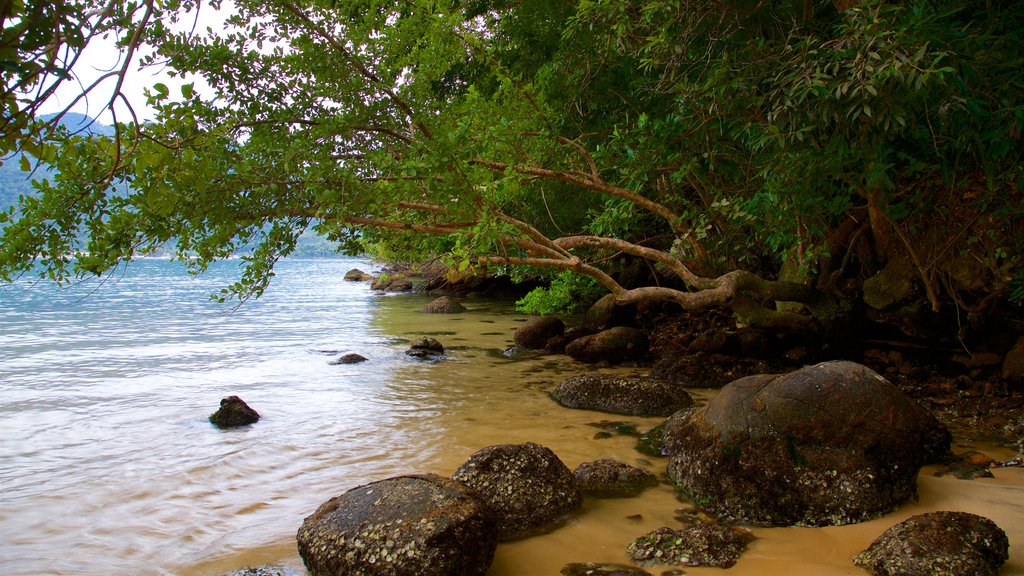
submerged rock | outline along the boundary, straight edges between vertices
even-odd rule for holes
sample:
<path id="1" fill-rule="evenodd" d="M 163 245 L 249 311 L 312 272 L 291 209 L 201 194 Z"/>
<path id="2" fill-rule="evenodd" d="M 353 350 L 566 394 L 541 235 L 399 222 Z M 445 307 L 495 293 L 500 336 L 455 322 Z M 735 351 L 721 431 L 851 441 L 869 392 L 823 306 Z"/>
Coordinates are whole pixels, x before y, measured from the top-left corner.
<path id="1" fill-rule="evenodd" d="M 530 350 L 540 350 L 545 348 L 549 340 L 564 334 L 565 328 L 563 321 L 556 317 L 549 317 L 532 318 L 517 328 L 514 334 L 514 341 L 516 346 Z"/>
<path id="2" fill-rule="evenodd" d="M 476 490 L 497 516 L 500 540 L 511 540 L 539 533 L 551 528 L 553 524 L 581 506 L 582 494 L 573 474 L 551 450 L 537 444 L 528 442 L 520 445 L 511 444 L 491 446 L 474 453 L 453 475 L 454 479 Z"/>
<path id="3" fill-rule="evenodd" d="M 709 513 L 761 525 L 836 525 L 863 521 L 891 511 L 916 493 L 916 478 L 921 465 L 948 452 L 950 437 L 947 429 L 885 379 L 864 366 L 848 361 L 820 363 L 783 375 L 762 375 L 743 378 L 724 387 L 705 409 L 673 416 L 666 427 L 665 446 L 670 455 L 669 474 L 678 487 Z"/>
<path id="4" fill-rule="evenodd" d="M 667 527 L 657 529 L 635 540 L 628 548 L 628 555 L 632 560 L 643 563 L 678 564 L 689 566 L 706 566 L 727 568 L 733 566 L 745 549 L 748 543 L 754 539 L 751 533 L 742 529 L 719 525 L 702 523 L 702 524 L 677 531 Z"/>
<path id="5" fill-rule="evenodd" d="M 209 421 L 216 426 L 223 429 L 244 426 L 257 422 L 260 418 L 259 414 L 245 403 L 242 399 L 237 396 L 230 396 L 220 400 L 220 408 L 215 412 L 209 416 Z"/>
<path id="6" fill-rule="evenodd" d="M 552 391 L 551 396 L 560 404 L 570 408 L 596 410 L 618 414 L 641 416 L 667 416 L 694 403 L 692 397 L 683 389 L 663 381 L 642 377 L 627 377 L 595 373 L 572 376 L 562 382 Z"/>
<path id="7" fill-rule="evenodd" d="M 581 362 L 588 363 L 606 362 L 613 364 L 629 361 L 639 361 L 646 358 L 649 348 L 649 342 L 645 333 L 638 329 L 627 327 L 614 327 L 590 336 L 585 336 L 568 344 L 565 349 L 566 354 Z"/>
<path id="8" fill-rule="evenodd" d="M 429 337 L 424 337 L 412 344 L 410 348 L 406 351 L 407 355 L 423 359 L 434 359 L 444 354 L 444 346 L 436 339 Z"/>
<path id="9" fill-rule="evenodd" d="M 427 474 L 392 478 L 358 487 L 326 502 L 304 521 L 297 534 L 298 551 L 312 576 L 483 576 L 493 560 L 497 540 L 495 517 L 475 492 L 463 485 L 438 475 Z"/>
<path id="10" fill-rule="evenodd" d="M 222 576 L 305 576 L 304 572 L 292 569 L 284 566 L 274 565 L 264 565 L 255 567 L 248 567 L 223 574 Z"/>
<path id="11" fill-rule="evenodd" d="M 651 573 L 636 567 L 618 564 L 576 563 L 565 566 L 560 572 L 562 576 L 652 576 Z"/>
<path id="12" fill-rule="evenodd" d="M 658 485 L 658 480 L 654 475 L 642 469 L 611 459 L 602 459 L 580 464 L 573 473 L 584 494 L 599 498 L 623 498 L 637 496 L 646 489 Z"/>
<path id="13" fill-rule="evenodd" d="M 329 364 L 334 365 L 352 364 L 364 362 L 368 360 L 367 358 L 358 354 L 352 353 L 350 354 L 346 354 L 335 360 L 330 362 Z"/>
<path id="14" fill-rule="evenodd" d="M 437 298 L 423 308 L 421 312 L 439 314 L 445 314 L 465 312 L 467 308 L 449 296 L 442 296 Z"/>
<path id="15" fill-rule="evenodd" d="M 932 512 L 912 517 L 888 529 L 865 550 L 854 558 L 854 563 L 875 576 L 932 575 L 953 575 L 996 576 L 1000 568 L 1008 559 L 1009 543 L 1005 532 L 989 519 L 965 512 Z"/>

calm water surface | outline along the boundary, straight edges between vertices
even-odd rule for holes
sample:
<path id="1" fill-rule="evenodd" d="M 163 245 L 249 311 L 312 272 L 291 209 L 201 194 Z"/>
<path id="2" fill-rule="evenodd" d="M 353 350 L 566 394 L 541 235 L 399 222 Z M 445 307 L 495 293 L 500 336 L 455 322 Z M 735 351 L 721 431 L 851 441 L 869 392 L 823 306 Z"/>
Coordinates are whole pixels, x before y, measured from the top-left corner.
<path id="1" fill-rule="evenodd" d="M 367 286 L 340 280 L 350 267 L 373 268 L 367 261 L 341 260 L 284 260 L 268 294 L 237 309 L 209 302 L 207 297 L 234 280 L 238 268 L 228 261 L 200 278 L 189 277 L 178 264 L 150 259 L 132 264 L 122 276 L 65 289 L 21 284 L 0 289 L 0 575 L 12 576 L 44 574 L 213 576 L 248 565 L 278 563 L 301 568 L 293 537 L 302 520 L 322 502 L 357 485 L 404 473 L 433 472 L 448 475 L 476 450 L 491 444 L 534 441 L 551 447 L 570 468 L 596 458 L 613 457 L 663 475 L 664 461 L 639 455 L 630 436 L 593 439 L 601 421 L 623 419 L 647 429 L 660 421 L 562 409 L 546 395 L 559 380 L 587 369 L 561 356 L 511 362 L 501 355 L 522 317 L 508 303 L 467 300 L 468 313 L 440 316 L 419 313 L 427 297 L 373 295 Z M 913 514 L 938 509 L 966 510 L 991 517 L 1011 535 L 1011 560 L 1001 574 L 1024 574 L 1024 470 L 997 470 L 995 479 L 969 482 L 921 474 L 921 500 L 879 520 L 850 527 L 754 529 L 758 539 L 729 575 L 863 575 L 848 559 L 889 526 Z M 489 576 L 556 575 L 569 562 L 626 561 L 625 548 L 634 538 L 663 525 L 678 526 L 676 510 L 682 505 L 670 487 L 663 485 L 634 500 L 588 501 L 582 513 L 551 535 L 501 545 Z M 264 417 L 256 426 L 220 432 L 205 420 L 225 395 L 239 394 Z M 445 361 L 422 363 L 403 355 L 410 339 L 433 335 L 449 348 Z M 371 359 L 364 364 L 334 366 L 329 361 L 351 351 Z M 1000 458 L 1013 455 L 1005 448 L 975 445 Z M 720 569 L 686 569 L 689 574 L 721 574 Z"/>

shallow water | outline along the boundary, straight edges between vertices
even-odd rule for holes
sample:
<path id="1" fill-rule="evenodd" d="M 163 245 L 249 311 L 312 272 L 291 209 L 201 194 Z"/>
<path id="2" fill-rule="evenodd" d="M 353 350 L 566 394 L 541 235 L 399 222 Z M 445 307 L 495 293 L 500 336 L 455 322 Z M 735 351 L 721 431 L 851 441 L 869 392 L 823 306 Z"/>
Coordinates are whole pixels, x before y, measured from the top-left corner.
<path id="1" fill-rule="evenodd" d="M 350 267 L 370 264 L 355 260 L 284 261 L 274 285 L 263 298 L 235 310 L 207 302 L 207 295 L 224 286 L 235 272 L 230 262 L 195 280 L 173 263 L 147 260 L 131 266 L 121 279 L 69 289 L 10 287 L 0 293 L 0 572 L 5 576 L 44 574 L 162 574 L 213 576 L 248 565 L 272 563 L 301 567 L 293 537 L 299 525 L 320 503 L 357 485 L 404 473 L 451 473 L 476 450 L 492 444 L 534 441 L 552 448 L 570 468 L 589 460 L 610 457 L 647 468 L 663 477 L 665 461 L 636 453 L 632 436 L 594 439 L 601 421 L 626 420 L 645 431 L 661 419 L 624 417 L 560 408 L 546 394 L 560 379 L 587 369 L 561 356 L 512 361 L 500 355 L 521 320 L 508 303 L 466 300 L 467 313 L 439 316 L 420 313 L 426 297 L 375 295 L 366 286 L 339 280 Z M 863 574 L 849 559 L 893 523 L 927 510 L 965 510 L 992 518 L 1011 536 L 1011 559 L 1001 574 L 1024 574 L 1024 469 L 994 470 L 996 478 L 970 481 L 921 473 L 919 501 L 881 519 L 849 527 L 754 529 L 757 539 L 729 574 L 767 576 L 787 574 Z M 500 545 L 489 576 L 557 574 L 569 562 L 626 562 L 625 547 L 635 538 L 660 526 L 680 526 L 675 517 L 683 503 L 666 483 L 633 500 L 588 500 L 583 511 L 552 534 Z M 222 396 L 239 395 L 264 416 L 256 426 L 220 432 L 206 421 Z M 403 355 L 410 340 L 432 334 L 449 348 L 445 360 L 426 364 Z M 351 351 L 371 359 L 361 365 L 329 365 L 329 361 Z M 974 444 L 997 459 L 1013 456 L 1009 448 Z M 719 569 L 686 568 L 688 574 L 719 574 Z"/>

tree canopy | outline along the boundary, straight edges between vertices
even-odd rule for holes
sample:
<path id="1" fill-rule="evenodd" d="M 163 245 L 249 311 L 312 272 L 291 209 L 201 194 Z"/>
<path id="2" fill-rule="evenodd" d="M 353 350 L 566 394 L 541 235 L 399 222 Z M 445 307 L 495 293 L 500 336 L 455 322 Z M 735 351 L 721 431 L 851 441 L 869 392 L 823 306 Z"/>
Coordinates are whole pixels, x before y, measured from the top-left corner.
<path id="1" fill-rule="evenodd" d="M 626 302 L 671 301 L 688 308 L 727 307 L 750 324 L 805 329 L 830 328 L 865 310 L 882 320 L 917 302 L 927 315 L 976 314 L 1024 301 L 1021 136 L 1024 122 L 1024 8 L 1014 1 L 778 1 L 686 2 L 679 0 L 402 0 L 237 0 L 225 27 L 205 28 L 199 0 L 148 0 L 127 3 L 71 2 L 14 3 L 4 18 L 4 65 L 20 74 L 5 86 L 4 151 L 23 149 L 57 173 L 1 219 L 0 274 L 5 281 L 30 271 L 61 281 L 101 273 L 170 241 L 196 271 L 248 243 L 257 245 L 239 282 L 225 290 L 223 298 L 258 296 L 270 280 L 274 264 L 307 228 L 356 252 L 370 247 L 401 258 L 443 253 L 453 266 L 554 269 L 562 286 L 580 287 L 579 277 Z M 153 122 L 123 121 L 110 138 L 42 129 L 33 121 L 46 78 L 71 78 L 64 66 L 90 37 L 79 34 L 14 35 L 40 18 L 119 33 L 122 47 L 178 73 L 202 77 L 211 91 L 155 85 L 147 98 L 158 112 Z"/>

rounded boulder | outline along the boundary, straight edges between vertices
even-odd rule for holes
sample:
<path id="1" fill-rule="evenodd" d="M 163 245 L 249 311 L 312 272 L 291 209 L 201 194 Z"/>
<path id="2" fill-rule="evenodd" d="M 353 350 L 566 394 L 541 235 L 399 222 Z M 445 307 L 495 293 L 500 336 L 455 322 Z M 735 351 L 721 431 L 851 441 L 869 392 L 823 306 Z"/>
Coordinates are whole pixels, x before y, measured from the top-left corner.
<path id="1" fill-rule="evenodd" d="M 495 519 L 490 510 L 473 490 L 450 479 L 431 474 L 396 477 L 358 487 L 329 500 L 304 520 L 297 534 L 298 550 L 311 576 L 483 576 L 493 560 L 497 542 Z"/>
<path id="2" fill-rule="evenodd" d="M 565 326 L 562 320 L 556 317 L 544 316 L 528 320 L 515 330 L 514 339 L 515 345 L 525 349 L 540 350 L 545 348 L 549 340 L 565 333 Z"/>
<path id="3" fill-rule="evenodd" d="M 922 464 L 949 451 L 950 432 L 926 411 L 881 376 L 858 363 L 837 361 L 809 366 L 787 374 L 750 376 L 730 383 L 703 409 L 681 414 L 666 427 L 665 444 L 670 454 L 669 475 L 679 488 L 710 513 L 759 525 L 842 525 L 874 518 L 895 509 L 916 493 L 916 476 Z"/>
<path id="4" fill-rule="evenodd" d="M 452 478 L 477 491 L 498 518 L 498 540 L 506 541 L 542 533 L 582 505 L 582 493 L 572 473 L 550 449 L 531 442 L 518 445 L 512 444 L 491 446 L 474 453 L 455 473 Z"/>
<path id="5" fill-rule="evenodd" d="M 988 518 L 964 512 L 932 512 L 912 517 L 888 529 L 865 550 L 854 558 L 854 563 L 874 576 L 931 575 L 953 575 L 996 576 L 1008 558 L 1009 544 L 1006 533 Z"/>

